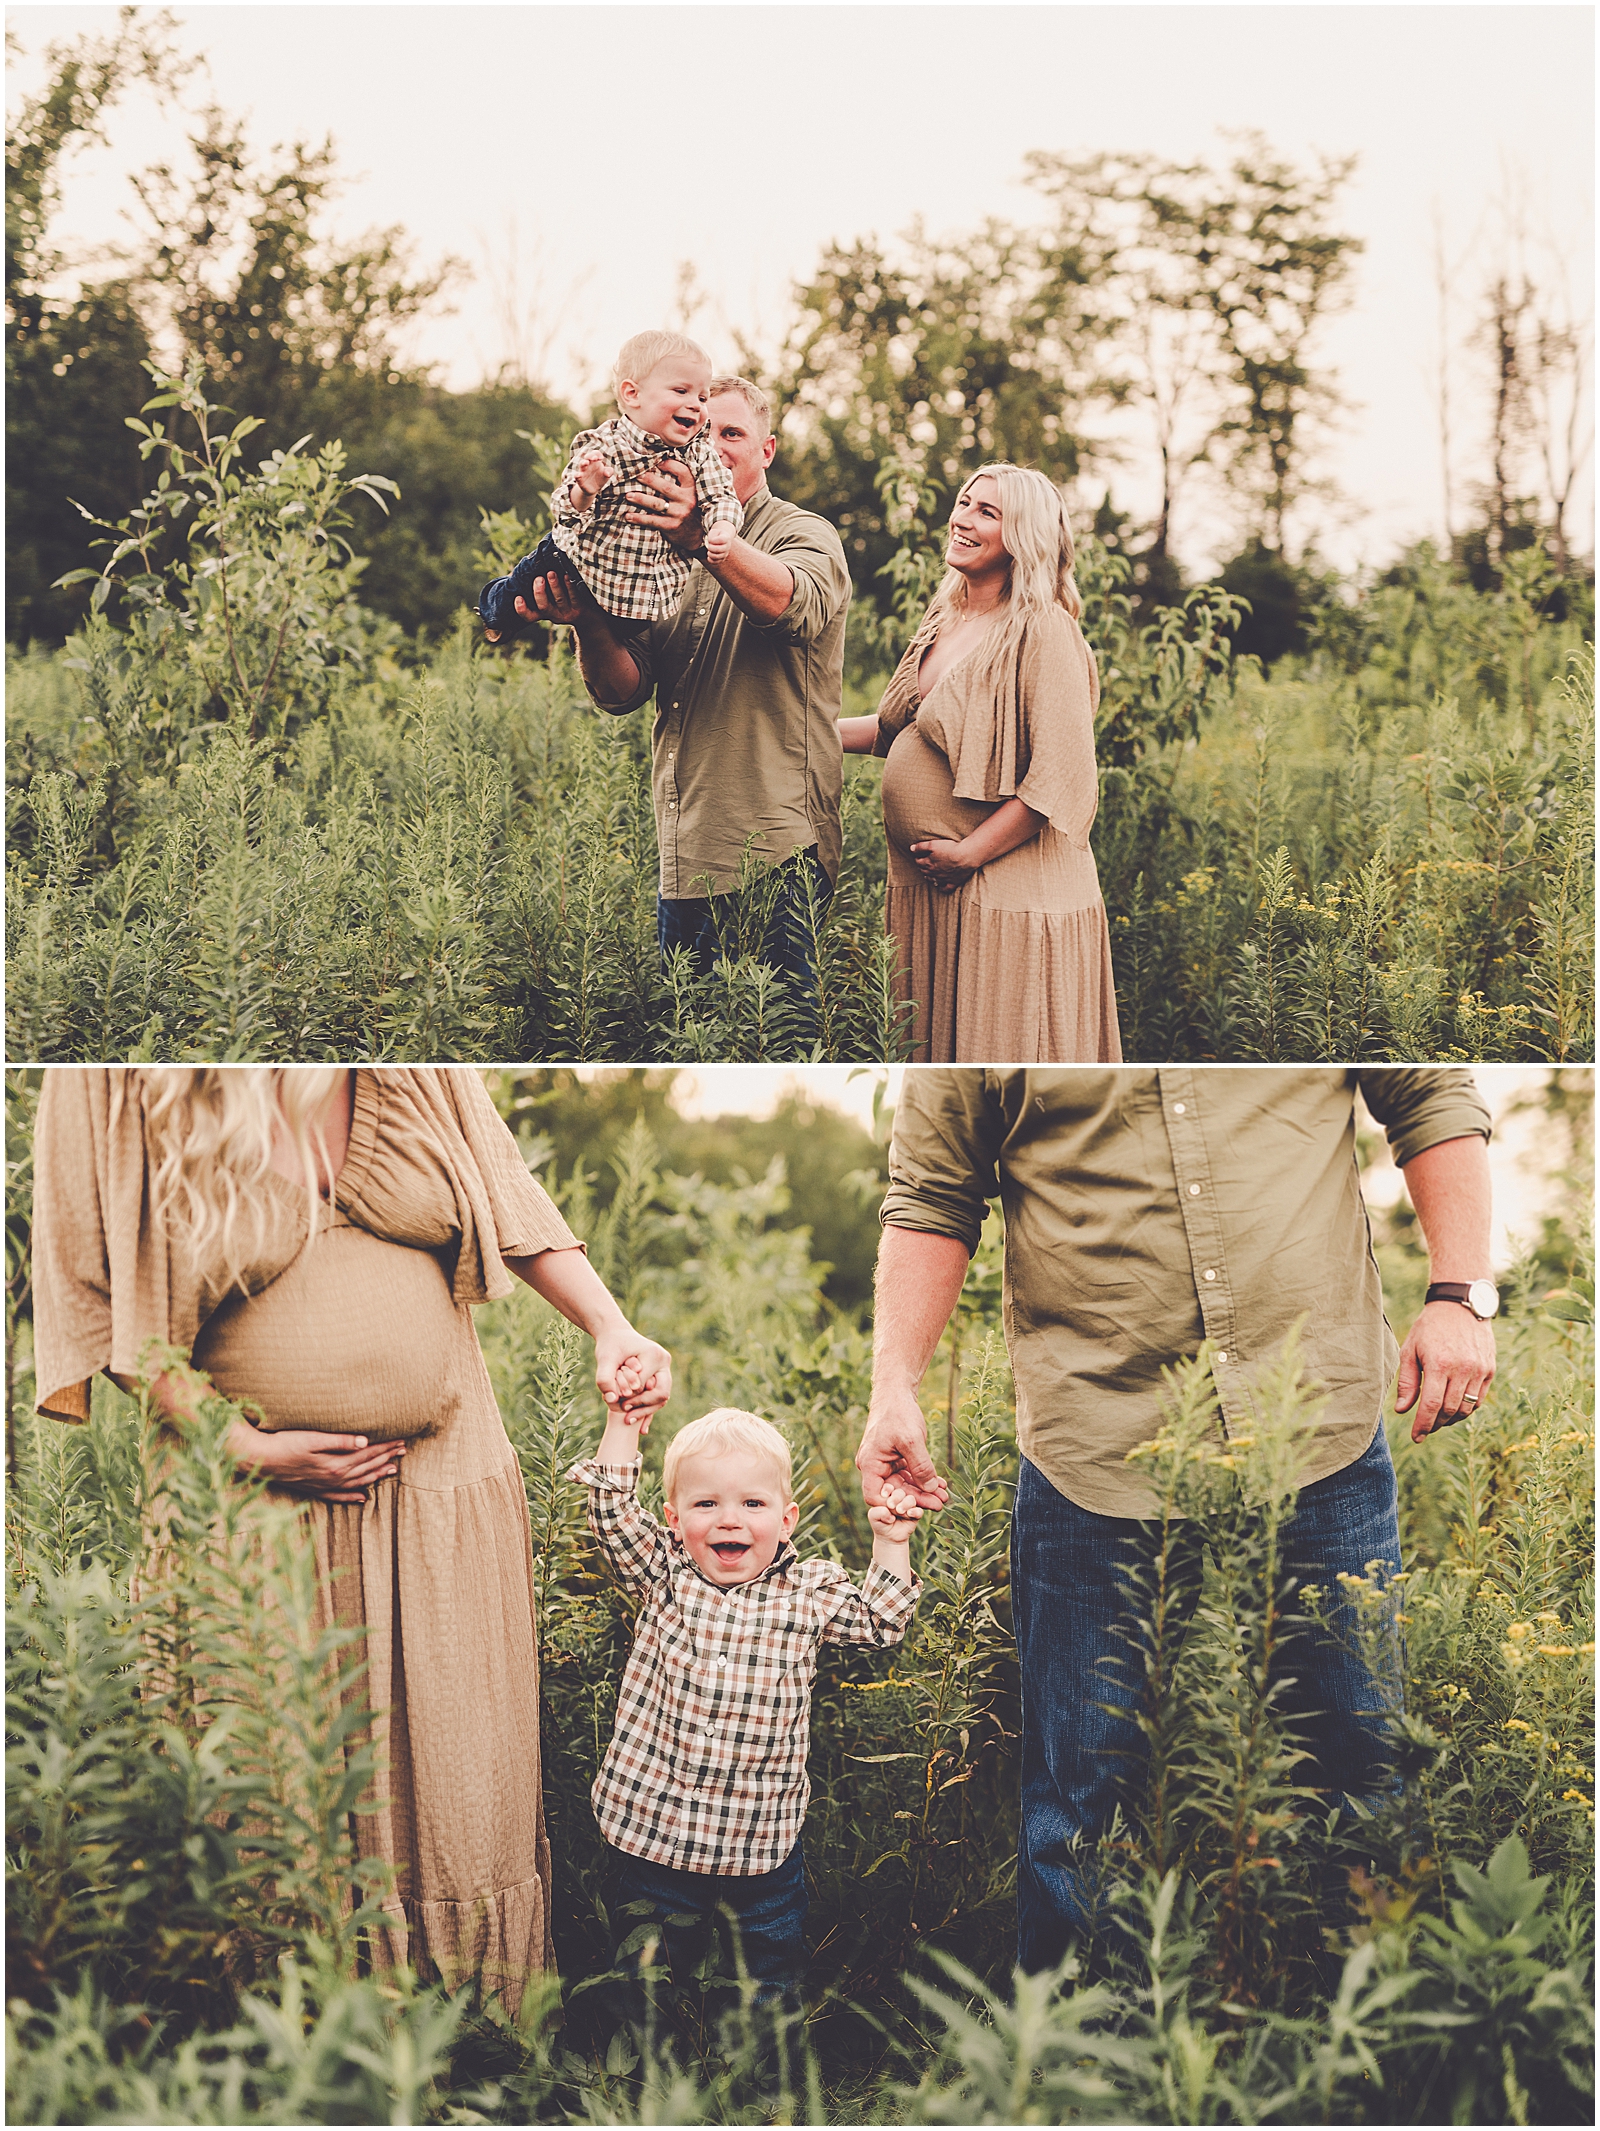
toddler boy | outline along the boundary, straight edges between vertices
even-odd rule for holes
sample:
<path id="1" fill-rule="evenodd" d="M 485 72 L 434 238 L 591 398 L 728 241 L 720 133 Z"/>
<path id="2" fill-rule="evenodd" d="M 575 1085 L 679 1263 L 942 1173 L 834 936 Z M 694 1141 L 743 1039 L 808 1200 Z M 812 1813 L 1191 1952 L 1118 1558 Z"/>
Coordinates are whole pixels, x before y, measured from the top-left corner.
<path id="1" fill-rule="evenodd" d="M 654 330 L 634 336 L 622 348 L 612 375 L 619 415 L 574 437 L 565 471 L 552 496 L 553 528 L 508 575 L 490 581 L 481 591 L 477 609 L 490 642 L 528 633 L 534 625 L 515 611 L 518 596 L 531 604 L 533 581 L 555 569 L 575 576 L 600 608 L 621 619 L 644 621 L 666 618 L 676 611 L 690 566 L 654 527 L 630 523 L 628 488 L 644 470 L 670 455 L 688 465 L 698 492 L 707 557 L 722 561 L 744 518 L 732 478 L 707 432 L 706 412 L 713 369 L 699 345 L 679 334 Z"/>
<path id="2" fill-rule="evenodd" d="M 690 1972 L 720 1908 L 737 1918 L 747 1971 L 770 1995 L 795 1993 L 803 1970 L 806 1893 L 800 1835 L 810 1791 L 806 1769 L 811 1693 L 820 1642 L 896 1645 L 906 1632 L 919 1588 L 910 1571 L 908 1541 L 921 1512 L 911 1494 L 892 1486 L 868 1513 L 874 1534 L 872 1566 L 859 1590 L 831 1560 L 800 1560 L 789 1542 L 800 1512 L 791 1492 L 790 1446 L 772 1424 L 752 1414 L 722 1407 L 685 1426 L 666 1449 L 664 1529 L 637 1502 L 639 1425 L 611 1408 L 597 1455 L 572 1467 L 569 1477 L 588 1485 L 590 1524 L 616 1576 L 641 1601 L 634 1643 L 621 1685 L 614 1735 L 590 1795 L 617 1874 L 613 1955 L 639 1920 L 620 1912 L 648 1903 L 677 1974 Z"/>

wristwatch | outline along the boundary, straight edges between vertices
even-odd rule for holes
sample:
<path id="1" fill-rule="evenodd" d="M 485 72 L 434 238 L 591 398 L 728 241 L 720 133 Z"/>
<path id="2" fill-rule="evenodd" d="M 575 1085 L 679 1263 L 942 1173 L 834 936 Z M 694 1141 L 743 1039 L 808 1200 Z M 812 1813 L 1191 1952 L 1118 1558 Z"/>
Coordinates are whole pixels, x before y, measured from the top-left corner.
<path id="1" fill-rule="evenodd" d="M 1470 1283 L 1442 1282 L 1430 1284 L 1425 1295 L 1425 1305 L 1440 1301 L 1455 1302 L 1466 1308 L 1479 1320 L 1486 1321 L 1497 1315 L 1500 1304 L 1499 1292 L 1488 1279 L 1479 1279 Z"/>

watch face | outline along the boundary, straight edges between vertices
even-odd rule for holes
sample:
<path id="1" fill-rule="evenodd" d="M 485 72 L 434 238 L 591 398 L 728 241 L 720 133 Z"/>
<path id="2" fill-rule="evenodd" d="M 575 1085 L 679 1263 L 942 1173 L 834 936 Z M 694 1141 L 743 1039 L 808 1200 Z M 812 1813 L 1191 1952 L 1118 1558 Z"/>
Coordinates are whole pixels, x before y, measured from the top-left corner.
<path id="1" fill-rule="evenodd" d="M 1493 1283 L 1487 1280 L 1478 1280 L 1470 1284 L 1467 1297 L 1469 1306 L 1480 1319 L 1489 1319 L 1497 1313 L 1499 1306 L 1499 1294 Z"/>

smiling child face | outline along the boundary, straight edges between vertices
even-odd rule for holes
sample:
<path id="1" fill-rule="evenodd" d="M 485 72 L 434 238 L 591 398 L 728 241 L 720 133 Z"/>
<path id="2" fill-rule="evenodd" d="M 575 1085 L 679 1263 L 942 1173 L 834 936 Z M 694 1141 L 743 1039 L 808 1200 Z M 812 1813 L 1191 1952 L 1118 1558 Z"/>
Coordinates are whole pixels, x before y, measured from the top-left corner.
<path id="1" fill-rule="evenodd" d="M 782 1540 L 792 1533 L 798 1518 L 798 1505 L 789 1500 L 773 1462 L 757 1453 L 738 1449 L 686 1457 L 675 1474 L 675 1498 L 664 1506 L 667 1525 L 683 1542 L 696 1566 L 715 1586 L 729 1587 L 755 1580 L 769 1567 Z"/>
<path id="2" fill-rule="evenodd" d="M 621 379 L 617 398 L 623 411 L 641 430 L 667 440 L 686 444 L 704 424 L 711 380 L 710 366 L 691 357 L 670 356 L 662 360 L 640 380 Z"/>

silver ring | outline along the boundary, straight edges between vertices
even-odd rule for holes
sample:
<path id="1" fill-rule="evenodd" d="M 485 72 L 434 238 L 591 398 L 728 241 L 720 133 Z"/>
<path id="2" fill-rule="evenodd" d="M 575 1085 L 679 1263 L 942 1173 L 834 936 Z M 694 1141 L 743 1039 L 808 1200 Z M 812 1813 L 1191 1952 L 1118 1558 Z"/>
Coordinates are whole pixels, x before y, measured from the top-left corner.
<path id="1" fill-rule="evenodd" d="M 1463 1394 L 1464 1401 L 1474 1406 L 1480 1402 L 1479 1395 L 1470 1394 Z"/>

